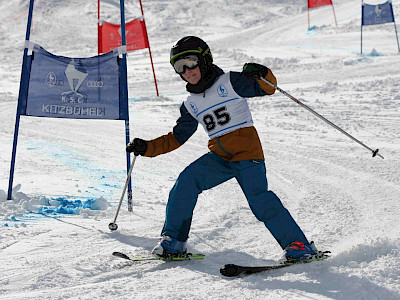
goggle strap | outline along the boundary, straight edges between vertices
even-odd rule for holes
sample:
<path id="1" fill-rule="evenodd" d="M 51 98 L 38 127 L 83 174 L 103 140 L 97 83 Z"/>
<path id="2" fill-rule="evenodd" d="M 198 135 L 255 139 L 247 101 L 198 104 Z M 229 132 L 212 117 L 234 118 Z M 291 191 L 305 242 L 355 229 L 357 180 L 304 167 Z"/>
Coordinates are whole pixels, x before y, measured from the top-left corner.
<path id="1" fill-rule="evenodd" d="M 208 48 L 203 51 L 203 49 L 199 47 L 198 50 L 187 50 L 179 53 L 173 56 L 170 60 L 171 65 L 175 65 L 173 64 L 175 63 L 177 58 L 186 54 L 192 53 L 201 54 L 204 58 L 206 54 L 210 52 L 210 48 Z M 211 56 L 211 53 L 210 54 Z"/>

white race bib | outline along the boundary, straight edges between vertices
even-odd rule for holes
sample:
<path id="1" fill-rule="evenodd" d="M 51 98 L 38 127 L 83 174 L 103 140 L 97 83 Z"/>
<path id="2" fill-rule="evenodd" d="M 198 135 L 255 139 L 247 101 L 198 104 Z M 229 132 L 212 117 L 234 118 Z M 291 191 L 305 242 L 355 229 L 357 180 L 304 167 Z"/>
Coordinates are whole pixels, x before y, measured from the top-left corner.
<path id="1" fill-rule="evenodd" d="M 184 103 L 189 113 L 200 122 L 211 139 L 221 136 L 240 128 L 249 127 L 253 126 L 252 116 L 248 106 L 247 99 L 240 96 L 235 92 L 230 81 L 230 73 L 227 73 L 220 76 L 217 80 L 210 88 L 206 90 L 205 96 L 202 94 L 191 94 Z"/>

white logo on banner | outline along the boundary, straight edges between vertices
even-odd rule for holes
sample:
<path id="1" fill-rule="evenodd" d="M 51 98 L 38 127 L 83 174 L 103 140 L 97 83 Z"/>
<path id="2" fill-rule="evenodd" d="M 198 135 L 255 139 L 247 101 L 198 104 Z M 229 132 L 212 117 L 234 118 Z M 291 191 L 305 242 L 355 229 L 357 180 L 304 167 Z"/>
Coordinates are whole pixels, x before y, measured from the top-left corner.
<path id="1" fill-rule="evenodd" d="M 84 80 L 88 75 L 87 73 L 81 72 L 75 69 L 75 65 L 73 59 L 69 65 L 68 65 L 66 70 L 65 73 L 68 81 L 71 88 L 71 91 L 77 92 L 79 89 L 79 88 Z M 76 87 L 74 89 L 74 81 L 75 79 L 78 80 Z"/>
<path id="2" fill-rule="evenodd" d="M 55 73 L 51 72 L 47 75 L 46 79 L 46 83 L 48 87 L 61 86 L 65 83 L 64 82 L 63 80 L 57 80 Z"/>
<path id="3" fill-rule="evenodd" d="M 382 10 L 383 10 L 380 5 L 377 5 L 375 8 L 375 12 L 378 17 L 380 17 Z"/>
<path id="4" fill-rule="evenodd" d="M 118 32 L 118 33 L 122 38 L 122 31 L 121 27 L 119 27 Z M 128 33 L 129 31 L 125 29 L 125 36 L 128 36 Z"/>
<path id="5" fill-rule="evenodd" d="M 50 87 L 55 86 L 56 84 L 56 75 L 52 72 L 48 74 L 46 80 L 47 85 Z"/>
<path id="6" fill-rule="evenodd" d="M 62 102 L 81 103 L 86 103 L 87 101 L 87 96 L 83 94 L 78 93 L 78 91 L 83 82 L 88 75 L 89 74 L 76 70 L 74 61 L 72 60 L 68 66 L 65 72 L 71 91 L 66 92 L 62 93 Z M 74 87 L 74 83 L 77 81 L 76 85 Z"/>

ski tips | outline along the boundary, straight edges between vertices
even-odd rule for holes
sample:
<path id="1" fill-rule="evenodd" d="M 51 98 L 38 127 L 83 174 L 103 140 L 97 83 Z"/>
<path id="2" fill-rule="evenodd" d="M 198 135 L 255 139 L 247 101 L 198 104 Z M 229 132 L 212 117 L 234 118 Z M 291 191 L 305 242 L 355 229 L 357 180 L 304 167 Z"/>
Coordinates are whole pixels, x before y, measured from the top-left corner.
<path id="1" fill-rule="evenodd" d="M 130 259 L 129 256 L 126 255 L 126 254 L 119 252 L 113 252 L 112 255 L 118 257 L 125 259 L 129 259 L 128 260 Z"/>
<path id="2" fill-rule="evenodd" d="M 243 268 L 234 264 L 227 264 L 220 268 L 220 271 L 221 275 L 228 277 L 234 277 L 239 275 L 243 272 Z"/>

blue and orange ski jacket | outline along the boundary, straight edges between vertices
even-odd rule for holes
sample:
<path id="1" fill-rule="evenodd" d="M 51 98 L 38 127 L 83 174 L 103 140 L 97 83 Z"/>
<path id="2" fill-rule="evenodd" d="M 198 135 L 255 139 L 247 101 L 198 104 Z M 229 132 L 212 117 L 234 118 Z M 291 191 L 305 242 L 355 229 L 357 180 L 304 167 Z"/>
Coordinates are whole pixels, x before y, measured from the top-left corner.
<path id="1" fill-rule="evenodd" d="M 254 126 L 241 128 L 234 131 L 208 141 L 208 149 L 228 161 L 238 161 L 256 159 L 264 159 L 264 155 L 258 134 Z M 183 103 L 180 108 L 180 116 L 176 122 L 176 124 L 173 128 L 172 132 L 147 142 L 147 150 L 144 156 L 153 157 L 175 150 L 185 143 L 196 131 L 198 126 L 198 122 L 189 112 Z M 275 93 L 275 89 L 263 81 L 251 78 L 240 72 L 230 72 L 230 81 L 235 92 L 240 96 L 244 98 L 258 97 L 260 96 L 271 95 Z M 276 85 L 277 81 L 271 70 L 269 70 L 265 78 Z M 215 66 L 219 76 L 225 73 L 219 67 Z"/>

